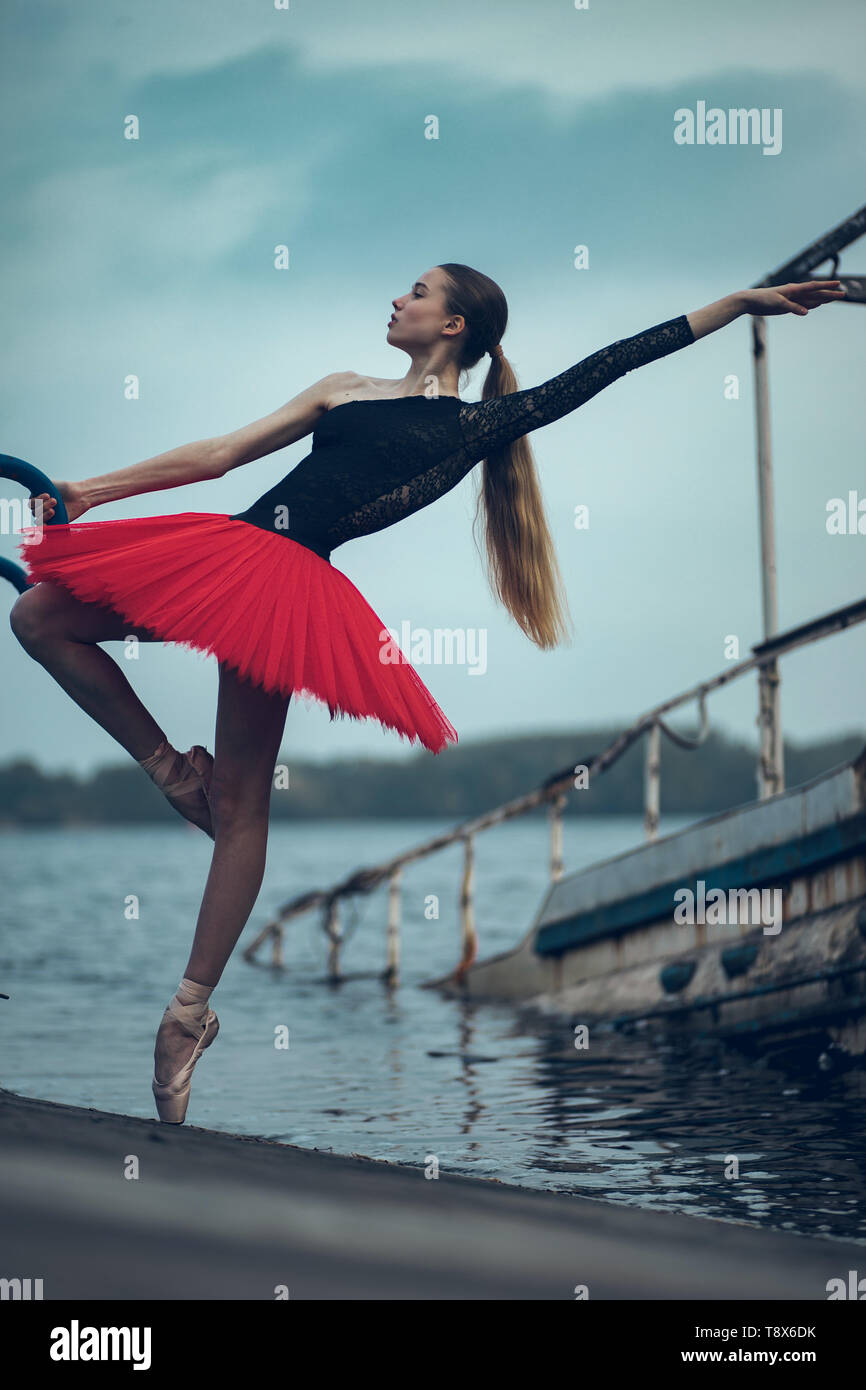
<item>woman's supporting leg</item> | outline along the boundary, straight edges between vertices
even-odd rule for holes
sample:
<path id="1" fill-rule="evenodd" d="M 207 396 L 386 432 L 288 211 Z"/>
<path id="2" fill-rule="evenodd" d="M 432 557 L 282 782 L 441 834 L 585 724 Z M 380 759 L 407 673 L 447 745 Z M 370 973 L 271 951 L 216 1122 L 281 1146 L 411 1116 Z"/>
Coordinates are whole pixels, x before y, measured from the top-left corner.
<path id="1" fill-rule="evenodd" d="M 210 791 L 214 819 L 215 847 L 184 977 L 204 986 L 215 987 L 249 917 L 261 887 L 265 867 L 272 782 L 290 698 L 269 694 L 239 677 L 238 673 L 220 664 L 213 776 Z M 167 1082 L 192 1053 L 196 1041 L 169 1016 L 160 1027 L 155 1048 L 155 1074 L 158 1081 Z"/>
<path id="2" fill-rule="evenodd" d="M 73 700 L 138 761 L 149 757 L 166 735 L 135 693 L 117 663 L 96 644 L 108 640 L 123 640 L 131 636 L 146 642 L 160 641 L 154 633 L 134 627 L 107 607 L 80 601 L 60 586 L 44 580 L 19 596 L 10 613 L 10 626 L 24 649 L 52 675 Z"/>

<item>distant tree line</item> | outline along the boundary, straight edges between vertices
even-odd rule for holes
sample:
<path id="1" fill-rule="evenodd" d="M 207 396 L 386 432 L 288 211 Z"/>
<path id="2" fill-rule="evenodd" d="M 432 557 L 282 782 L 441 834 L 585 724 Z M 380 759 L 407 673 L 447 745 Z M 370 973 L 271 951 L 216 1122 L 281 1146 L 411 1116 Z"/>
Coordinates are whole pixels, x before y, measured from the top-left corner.
<path id="1" fill-rule="evenodd" d="M 423 751 L 403 760 L 343 759 L 314 763 L 282 753 L 279 761 L 288 771 L 288 787 L 275 786 L 271 801 L 272 819 L 442 817 L 454 820 L 477 814 L 530 790 L 556 774 L 587 763 L 616 737 L 620 728 L 507 737 L 466 742 L 435 756 Z M 102 768 L 83 777 L 38 766 L 33 760 L 19 759 L 0 766 L 0 827 L 122 823 L 181 823 L 181 819 L 143 773 L 129 761 Z M 715 733 L 695 752 L 687 752 L 662 739 L 661 813 L 705 815 L 756 799 L 756 749 Z M 642 813 L 645 740 L 641 739 L 609 770 L 567 800 L 567 815 Z M 866 740 L 862 734 L 852 733 L 819 743 L 785 746 L 786 786 L 796 786 L 859 754 Z"/>

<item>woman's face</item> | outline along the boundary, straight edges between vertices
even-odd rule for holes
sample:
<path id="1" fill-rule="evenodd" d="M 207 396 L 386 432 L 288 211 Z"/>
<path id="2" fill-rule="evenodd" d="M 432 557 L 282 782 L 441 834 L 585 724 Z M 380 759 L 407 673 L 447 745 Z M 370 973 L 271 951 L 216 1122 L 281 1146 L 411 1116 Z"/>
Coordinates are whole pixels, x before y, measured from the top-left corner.
<path id="1" fill-rule="evenodd" d="M 387 342 L 408 352 L 431 348 L 444 338 L 451 338 L 461 331 L 465 322 L 462 316 L 449 314 L 445 298 L 446 274 L 439 267 L 433 267 L 421 276 L 407 293 L 391 301 L 394 311 L 388 325 Z"/>

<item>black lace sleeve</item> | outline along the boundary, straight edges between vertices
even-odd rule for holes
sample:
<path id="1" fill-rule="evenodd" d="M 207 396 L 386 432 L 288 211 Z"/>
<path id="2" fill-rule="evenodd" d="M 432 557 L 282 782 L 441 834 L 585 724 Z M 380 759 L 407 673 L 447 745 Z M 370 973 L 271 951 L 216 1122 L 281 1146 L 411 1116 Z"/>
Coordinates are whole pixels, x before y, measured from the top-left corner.
<path id="1" fill-rule="evenodd" d="M 688 345 L 696 341 L 685 313 L 629 338 L 614 342 L 540 385 L 482 402 L 467 404 L 458 412 L 466 446 L 476 461 L 520 437 L 569 413 L 629 371 Z"/>

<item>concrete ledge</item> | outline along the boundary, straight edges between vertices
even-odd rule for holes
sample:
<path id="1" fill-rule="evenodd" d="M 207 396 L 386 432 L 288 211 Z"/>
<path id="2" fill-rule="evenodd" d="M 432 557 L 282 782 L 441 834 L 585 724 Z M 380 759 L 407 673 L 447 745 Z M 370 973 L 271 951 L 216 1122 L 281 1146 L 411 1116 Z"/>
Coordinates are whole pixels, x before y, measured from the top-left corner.
<path id="1" fill-rule="evenodd" d="M 45 1300 L 273 1300 L 275 1286 L 286 1285 L 291 1299 L 516 1299 L 573 1300 L 575 1285 L 587 1284 L 591 1299 L 826 1300 L 826 1282 L 864 1264 L 864 1245 L 811 1239 L 732 1224 L 652 1212 L 443 1173 L 433 1182 L 418 1168 L 304 1150 L 271 1142 L 33 1100 L 0 1090 L 0 1228 L 2 1232 L 2 1277 L 43 1278 Z M 131 1181 L 122 1175 L 131 1155 L 138 1158 L 140 1177 Z"/>

